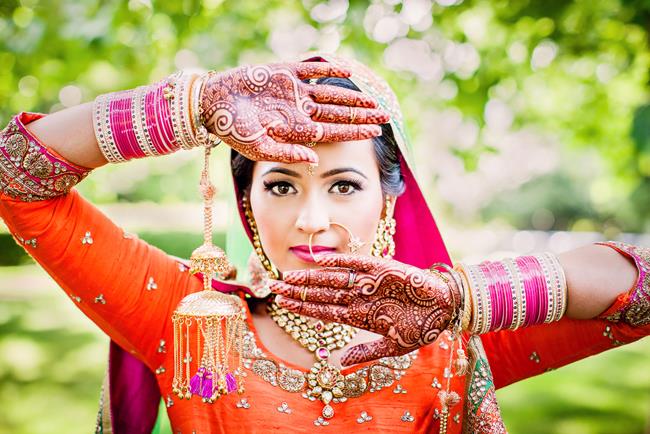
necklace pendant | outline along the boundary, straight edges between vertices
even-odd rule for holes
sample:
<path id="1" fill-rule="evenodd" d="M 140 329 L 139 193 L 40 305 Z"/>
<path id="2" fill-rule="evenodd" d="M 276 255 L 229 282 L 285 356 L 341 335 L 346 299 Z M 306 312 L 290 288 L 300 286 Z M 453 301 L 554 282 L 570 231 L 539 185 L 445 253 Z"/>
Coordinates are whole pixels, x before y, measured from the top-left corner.
<path id="1" fill-rule="evenodd" d="M 335 412 L 334 411 L 333 407 L 330 405 L 328 404 L 324 406 L 322 412 L 322 416 L 327 419 L 331 419 L 334 415 Z"/>
<path id="2" fill-rule="evenodd" d="M 316 380 L 323 389 L 330 390 L 334 388 L 338 382 L 343 380 L 343 376 L 341 375 L 340 370 L 331 365 L 326 360 L 322 360 L 315 365 L 320 365 L 320 367 L 317 367 Z"/>
<path id="3" fill-rule="evenodd" d="M 334 410 L 331 403 L 338 402 L 338 398 L 344 397 L 343 390 L 345 386 L 344 378 L 339 369 L 329 364 L 326 359 L 321 359 L 315 363 L 308 374 L 308 382 L 311 387 L 307 392 L 308 396 L 319 399 L 324 405 L 321 413 L 324 419 L 331 419 L 334 415 Z"/>

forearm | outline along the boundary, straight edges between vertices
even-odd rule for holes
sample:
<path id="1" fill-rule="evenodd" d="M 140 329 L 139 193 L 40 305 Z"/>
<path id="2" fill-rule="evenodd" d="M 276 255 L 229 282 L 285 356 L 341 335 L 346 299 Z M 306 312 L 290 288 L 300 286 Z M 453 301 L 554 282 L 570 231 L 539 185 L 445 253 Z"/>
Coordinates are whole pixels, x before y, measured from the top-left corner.
<path id="1" fill-rule="evenodd" d="M 40 142 L 56 152 L 69 161 L 80 166 L 93 169 L 101 166 L 107 163 L 98 146 L 93 127 L 93 120 L 92 103 L 86 103 L 59 111 L 29 123 L 26 127 Z"/>
<path id="2" fill-rule="evenodd" d="M 606 318 L 616 322 L 622 317 L 631 324 L 639 324 L 650 320 L 644 306 L 650 304 L 643 285 L 647 285 L 646 271 L 649 267 L 648 249 L 615 242 L 606 242 L 584 247 L 567 252 L 559 256 L 545 253 L 509 258 L 498 261 L 484 261 L 476 265 L 457 264 L 456 268 L 462 278 L 465 303 L 462 310 L 466 319 L 463 328 L 474 334 L 479 334 L 506 329 L 514 329 L 558 321 L 565 316 L 572 319 Z"/>
<path id="3" fill-rule="evenodd" d="M 648 313 L 647 290 L 648 249 L 619 244 L 607 243 L 607 245 L 592 245 L 569 251 L 559 256 L 568 284 L 568 307 L 566 315 L 558 322 L 530 327 L 484 334 L 481 338 L 494 370 L 495 382 L 498 388 L 607 350 L 621 346 L 647 336 L 650 332 L 650 317 Z M 628 254 L 633 254 L 639 262 L 639 266 Z"/>
<path id="4" fill-rule="evenodd" d="M 569 318 L 580 319 L 588 319 L 596 317 L 609 308 L 619 295 L 628 291 L 634 286 L 639 276 L 634 261 L 609 247 L 601 245 L 590 245 L 566 252 L 558 256 L 566 277 L 568 292 L 568 304 L 566 314 Z"/>
<path id="5" fill-rule="evenodd" d="M 107 163 L 120 163 L 136 158 L 164 155 L 174 152 L 181 148 L 188 149 L 204 144 L 207 132 L 198 120 L 198 98 L 204 78 L 189 74 L 175 74 L 159 82 L 129 90 L 115 92 L 98 96 L 93 103 L 82 104 L 44 117 L 25 125 L 41 144 L 57 153 L 69 162 L 91 169 L 99 167 Z"/>

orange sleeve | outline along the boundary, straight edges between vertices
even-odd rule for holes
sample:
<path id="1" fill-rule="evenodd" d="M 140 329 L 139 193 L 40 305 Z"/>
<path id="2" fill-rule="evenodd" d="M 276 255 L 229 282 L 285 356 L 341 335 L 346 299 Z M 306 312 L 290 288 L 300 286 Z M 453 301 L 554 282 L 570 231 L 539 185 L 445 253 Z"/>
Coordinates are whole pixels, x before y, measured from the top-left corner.
<path id="1" fill-rule="evenodd" d="M 491 332 L 481 336 L 482 341 L 493 371 L 496 388 L 503 387 L 516 382 L 625 344 L 630 343 L 650 334 L 650 325 L 635 327 L 623 322 L 614 323 L 604 319 L 577 320 L 565 317 L 558 322 L 533 326 L 512 331 L 506 330 Z M 618 304 L 623 302 L 623 296 L 614 303 Z M 617 308 L 611 307 L 608 311 Z"/>
<path id="2" fill-rule="evenodd" d="M 132 235 L 126 234 L 94 206 L 73 189 L 70 193 L 53 199 L 25 203 L 0 193 L 0 215 L 17 241 L 48 273 L 83 312 L 124 349 L 134 354 L 153 370 L 160 361 L 163 352 L 171 351 L 172 342 L 161 343 L 162 336 L 170 335 L 170 316 L 180 299 L 187 293 L 200 289 L 200 282 L 170 256 Z"/>

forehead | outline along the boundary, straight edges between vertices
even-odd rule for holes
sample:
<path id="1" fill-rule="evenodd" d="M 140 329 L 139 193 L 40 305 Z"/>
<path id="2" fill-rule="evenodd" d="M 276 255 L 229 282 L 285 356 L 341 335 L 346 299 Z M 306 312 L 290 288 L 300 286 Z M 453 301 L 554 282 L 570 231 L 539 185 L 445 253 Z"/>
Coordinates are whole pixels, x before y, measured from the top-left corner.
<path id="1" fill-rule="evenodd" d="M 378 176 L 379 171 L 373 142 L 370 138 L 366 140 L 342 142 L 322 143 L 318 144 L 312 148 L 319 156 L 318 172 L 323 172 L 335 168 L 344 166 L 355 168 L 364 172 L 368 177 L 373 176 Z M 272 167 L 284 167 L 291 168 L 298 171 L 306 171 L 307 164 L 290 164 L 262 161 L 255 164 L 254 175 L 263 173 Z"/>

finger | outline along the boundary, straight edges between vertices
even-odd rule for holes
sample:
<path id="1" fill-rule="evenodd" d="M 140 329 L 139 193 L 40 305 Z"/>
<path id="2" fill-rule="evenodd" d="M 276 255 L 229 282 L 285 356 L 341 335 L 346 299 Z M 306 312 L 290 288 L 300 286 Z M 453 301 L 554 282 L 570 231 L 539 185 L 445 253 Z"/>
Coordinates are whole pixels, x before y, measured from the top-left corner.
<path id="1" fill-rule="evenodd" d="M 276 296 L 276 302 L 279 306 L 298 314 L 308 316 L 326 321 L 347 323 L 348 312 L 348 308 L 343 306 L 328 304 L 324 303 L 308 302 L 299 301 L 292 298 L 288 298 L 281 296 Z"/>
<path id="2" fill-rule="evenodd" d="M 317 104 L 311 115 L 312 120 L 322 122 L 348 124 L 383 124 L 389 122 L 390 118 L 387 113 L 380 109 L 368 109 L 364 108 Z"/>
<path id="3" fill-rule="evenodd" d="M 269 285 L 272 292 L 279 295 L 299 301 L 313 302 L 347 306 L 354 297 L 353 292 L 346 290 L 337 289 L 322 287 L 316 287 L 293 285 L 278 281 L 272 281 Z"/>
<path id="4" fill-rule="evenodd" d="M 323 267 L 346 268 L 363 272 L 371 272 L 376 266 L 380 264 L 380 259 L 364 255 L 342 254 L 331 254 L 324 254 L 316 255 L 315 259 L 317 264 Z"/>
<path id="5" fill-rule="evenodd" d="M 317 84 L 315 85 L 305 85 L 307 92 L 312 98 L 317 103 L 370 108 L 378 108 L 378 103 L 374 98 L 361 92 L 332 85 Z"/>
<path id="6" fill-rule="evenodd" d="M 340 142 L 362 140 L 380 136 L 382 133 L 380 125 L 359 125 L 337 124 L 319 123 L 321 124 L 316 124 L 322 128 L 318 128 L 312 140 L 318 142 Z"/>
<path id="7" fill-rule="evenodd" d="M 270 136 L 263 136 L 250 151 L 252 157 L 245 154 L 248 158 L 257 161 L 274 161 L 288 163 L 305 162 L 318 164 L 318 156 L 315 151 L 303 145 L 286 143 L 281 143 L 275 142 Z"/>
<path id="8" fill-rule="evenodd" d="M 351 71 L 344 67 L 333 64 L 329 62 L 302 62 L 300 63 L 294 64 L 294 70 L 297 76 L 302 80 L 313 78 L 330 77 L 346 78 L 351 76 Z"/>
<path id="9" fill-rule="evenodd" d="M 356 280 L 356 272 L 353 274 L 352 270 L 346 269 L 312 270 L 294 270 L 283 273 L 283 280 L 287 283 L 296 285 L 319 286 L 341 289 L 353 287 Z"/>
<path id="10" fill-rule="evenodd" d="M 346 351 L 341 359 L 341 365 L 346 366 L 356 364 L 391 356 L 398 356 L 406 354 L 412 350 L 398 346 L 394 341 L 384 337 L 380 339 L 366 343 L 356 345 Z"/>

